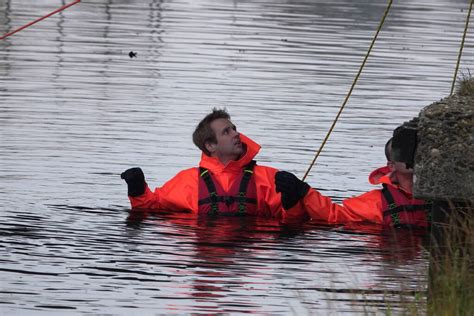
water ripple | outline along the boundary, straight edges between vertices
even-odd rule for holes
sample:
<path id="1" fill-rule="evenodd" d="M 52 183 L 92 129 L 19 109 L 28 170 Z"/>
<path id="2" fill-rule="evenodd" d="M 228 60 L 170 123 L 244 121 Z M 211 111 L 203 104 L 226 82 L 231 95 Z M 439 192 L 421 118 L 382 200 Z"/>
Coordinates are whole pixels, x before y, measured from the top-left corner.
<path id="1" fill-rule="evenodd" d="M 323 139 L 354 78 L 386 6 L 386 1 L 313 0 L 289 1 L 143 1 L 84 1 L 0 42 L 0 157 L 0 257 L 1 266 L 0 313 L 13 314 L 68 312 L 95 315 L 174 313 L 254 313 L 259 314 L 384 313 L 388 307 L 404 311 L 403 303 L 426 291 L 427 257 L 425 236 L 410 232 L 380 234 L 377 228 L 324 227 L 315 223 L 285 229 L 272 220 L 234 220 L 200 221 L 183 214 L 129 215 L 125 186 L 119 176 L 124 169 L 141 165 L 151 186 L 158 186 L 182 169 L 195 166 L 199 158 L 190 136 L 198 120 L 214 106 L 227 106 L 240 130 L 263 145 L 258 162 L 302 175 Z M 466 3 L 462 0 L 417 2 L 403 0 L 395 3 L 353 94 L 330 139 L 307 181 L 337 201 L 371 189 L 366 177 L 372 169 L 385 164 L 383 146 L 395 127 L 417 114 L 421 108 L 448 95 L 466 14 Z M 29 2 L 0 0 L 0 35 L 61 6 L 60 1 Z M 469 31 L 460 68 L 465 69 L 474 64 L 473 35 Z"/>

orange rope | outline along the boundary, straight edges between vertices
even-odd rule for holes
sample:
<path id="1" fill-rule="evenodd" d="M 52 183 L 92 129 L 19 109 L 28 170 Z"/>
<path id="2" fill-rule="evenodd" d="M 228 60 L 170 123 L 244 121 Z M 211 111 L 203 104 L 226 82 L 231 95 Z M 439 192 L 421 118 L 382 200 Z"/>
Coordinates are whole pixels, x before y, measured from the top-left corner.
<path id="1" fill-rule="evenodd" d="M 23 26 L 0 37 L 0 40 L 2 40 L 26 28 L 43 20 L 57 13 L 66 9 L 67 8 L 80 2 L 82 0 L 77 0 L 69 4 L 65 5 L 58 9 L 42 17 Z"/>

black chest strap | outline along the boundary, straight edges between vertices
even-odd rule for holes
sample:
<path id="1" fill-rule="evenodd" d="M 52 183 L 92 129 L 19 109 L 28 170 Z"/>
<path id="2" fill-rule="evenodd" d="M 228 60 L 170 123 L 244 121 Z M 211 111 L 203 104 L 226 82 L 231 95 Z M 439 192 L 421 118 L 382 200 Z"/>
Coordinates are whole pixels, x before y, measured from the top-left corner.
<path id="1" fill-rule="evenodd" d="M 246 203 L 256 204 L 257 202 L 255 198 L 249 198 L 245 195 L 247 195 L 248 186 L 250 182 L 256 162 L 252 160 L 250 163 L 245 166 L 243 170 L 243 175 L 239 187 L 239 191 L 237 196 L 233 196 L 229 195 L 219 196 L 217 193 L 216 187 L 214 183 L 210 174 L 209 170 L 201 167 L 199 168 L 200 176 L 204 181 L 209 193 L 209 197 L 204 198 L 198 201 L 198 205 L 207 204 L 211 204 L 211 214 L 216 214 L 219 212 L 218 203 L 225 203 L 228 207 L 233 203 L 238 203 L 238 213 L 244 215 L 247 209 Z"/>
<path id="2" fill-rule="evenodd" d="M 399 212 L 414 212 L 422 210 L 426 212 L 428 221 L 430 219 L 430 215 L 431 204 L 425 204 L 403 205 L 397 205 L 397 204 L 386 184 L 383 185 L 382 193 L 388 205 L 387 209 L 383 211 L 383 217 L 390 216 L 394 226 L 400 226 L 400 219 Z"/>

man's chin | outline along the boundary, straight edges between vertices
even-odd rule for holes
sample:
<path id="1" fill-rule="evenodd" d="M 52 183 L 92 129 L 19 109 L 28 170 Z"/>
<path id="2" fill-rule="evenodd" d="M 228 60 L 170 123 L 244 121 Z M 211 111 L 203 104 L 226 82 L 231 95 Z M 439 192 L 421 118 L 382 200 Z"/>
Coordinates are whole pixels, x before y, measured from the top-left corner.
<path id="1" fill-rule="evenodd" d="M 237 160 L 241 158 L 243 155 L 243 151 L 235 151 L 234 153 L 237 158 Z"/>
<path id="2" fill-rule="evenodd" d="M 245 147 L 242 143 L 241 145 L 236 147 L 236 153 L 240 154 L 238 155 L 240 156 L 244 155 L 246 151 L 246 145 Z"/>

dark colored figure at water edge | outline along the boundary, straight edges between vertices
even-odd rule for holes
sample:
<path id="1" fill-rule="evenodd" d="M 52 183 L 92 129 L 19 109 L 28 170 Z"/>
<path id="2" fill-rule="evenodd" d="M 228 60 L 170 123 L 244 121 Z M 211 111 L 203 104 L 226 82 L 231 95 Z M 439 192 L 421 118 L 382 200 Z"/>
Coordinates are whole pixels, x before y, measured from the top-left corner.
<path id="1" fill-rule="evenodd" d="M 306 217 L 309 211 L 304 208 L 312 203 L 304 200 L 310 185 L 289 179 L 282 179 L 276 182 L 285 187 L 285 194 L 279 194 L 275 182 L 275 176 L 279 170 L 274 168 L 258 165 L 254 159 L 261 147 L 249 138 L 239 133 L 230 119 L 230 115 L 224 110 L 213 109 L 198 125 L 193 134 L 193 142 L 202 151 L 201 160 L 198 167 L 188 169 L 180 172 L 161 187 L 152 192 L 146 183 L 143 172 L 140 168 L 129 169 L 120 175 L 128 183 L 128 193 L 133 209 L 188 211 L 200 215 L 261 216 L 274 218 L 284 221 L 290 217 L 298 219 Z"/>
<path id="2" fill-rule="evenodd" d="M 202 152 L 199 167 L 184 170 L 153 192 L 149 189 L 141 168 L 131 168 L 120 175 L 128 183 L 128 194 L 133 209 L 188 211 L 198 215 L 209 215 L 260 216 L 276 218 L 282 221 L 311 219 L 318 222 L 333 224 L 344 224 L 362 222 L 368 222 L 393 226 L 411 225 L 424 227 L 428 225 L 427 211 L 429 207 L 424 201 L 413 199 L 412 195 L 413 177 L 413 169 L 404 162 L 396 162 L 391 159 L 392 139 L 386 145 L 387 166 L 372 171 L 369 177 L 369 183 L 376 185 L 382 184 L 382 189 L 373 190 L 358 196 L 346 199 L 339 205 L 290 173 L 265 166 L 260 166 L 253 160 L 261 147 L 244 135 L 239 133 L 226 111 L 213 109 L 198 125 L 193 135 L 193 141 Z M 394 138 L 399 145 L 398 135 L 394 131 Z"/>

